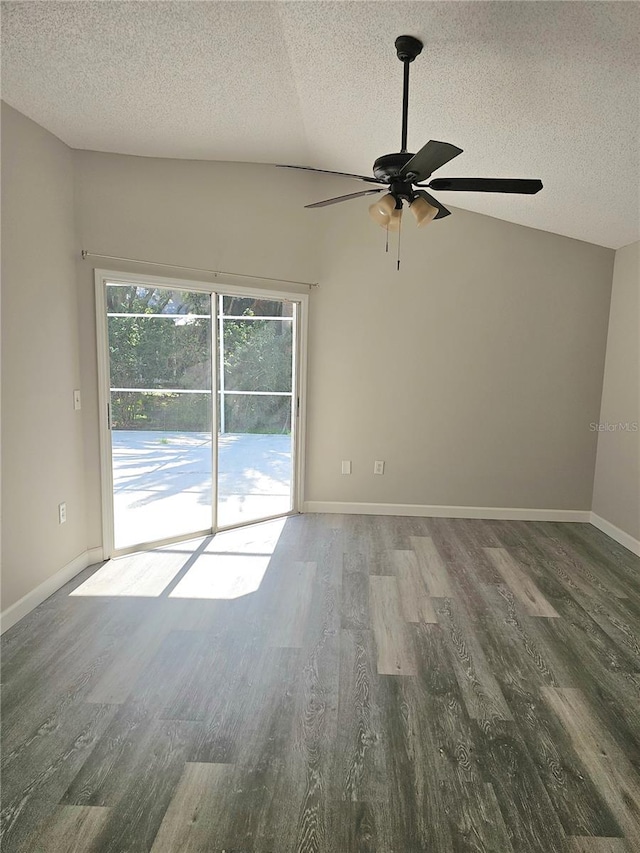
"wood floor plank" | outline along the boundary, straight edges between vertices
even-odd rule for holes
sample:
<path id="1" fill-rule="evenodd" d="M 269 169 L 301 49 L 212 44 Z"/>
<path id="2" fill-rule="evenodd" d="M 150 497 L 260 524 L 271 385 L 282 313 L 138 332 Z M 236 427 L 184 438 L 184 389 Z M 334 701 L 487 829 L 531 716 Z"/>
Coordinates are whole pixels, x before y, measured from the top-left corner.
<path id="1" fill-rule="evenodd" d="M 530 687 L 541 684 L 550 684 L 556 686 L 575 686 L 575 676 L 564 655 L 550 639 L 550 634 L 543 629 L 549 621 L 533 617 L 525 613 L 510 588 L 504 584 L 490 585 L 481 585 L 481 593 L 485 607 L 476 622 L 476 630 L 481 638 L 484 651 L 494 672 L 515 677 L 527 682 Z M 556 619 L 551 624 L 557 624 Z"/>
<path id="2" fill-rule="evenodd" d="M 500 576 L 489 559 L 484 549 L 495 544 L 500 545 L 491 529 L 483 522 L 475 526 L 470 525 L 473 520 L 463 519 L 434 518 L 429 520 L 431 538 L 447 569 L 451 574 L 455 571 L 459 584 L 464 586 L 475 581 L 483 583 L 494 583 L 499 581 Z"/>
<path id="3" fill-rule="evenodd" d="M 545 644 L 564 656 L 566 668 L 569 673 L 569 680 L 558 686 L 578 688 L 583 692 L 592 710 L 604 721 L 608 730 L 615 733 L 622 742 L 630 761 L 640 767 L 640 680 L 637 674 L 623 671 L 612 671 L 606 664 L 598 650 L 584 642 L 580 634 L 560 620 L 537 620 L 539 633 L 545 637 Z"/>
<path id="4" fill-rule="evenodd" d="M 153 720 L 139 732 L 130 732 L 124 748 L 122 731 L 112 731 L 114 739 L 119 739 L 112 752 L 110 739 L 106 733 L 92 755 L 73 782 L 64 798 L 65 803 L 109 804 L 108 815 L 97 842 L 101 853 L 148 853 L 173 794 L 186 762 L 191 756 L 199 724 L 190 722 Z"/>
<path id="5" fill-rule="evenodd" d="M 532 557 L 548 571 L 554 573 L 560 582 L 570 593 L 572 597 L 611 639 L 632 655 L 636 664 L 640 670 L 640 633 L 634 626 L 638 620 L 638 615 L 629 606 L 629 598 L 616 596 L 594 572 L 588 569 L 573 555 L 568 559 L 565 549 L 558 547 L 549 547 L 546 539 L 540 544 L 544 554 L 549 554 L 541 559 L 522 549 L 514 549 L 514 553 L 522 560 L 524 566 L 528 566 Z"/>
<path id="6" fill-rule="evenodd" d="M 601 838 L 589 836 L 571 837 L 569 840 L 569 853 L 631 853 L 631 847 L 629 847 L 625 839 L 617 838 Z"/>
<path id="7" fill-rule="evenodd" d="M 391 565 L 397 578 L 401 605 L 405 620 L 409 622 L 420 622 L 436 624 L 437 618 L 432 601 L 428 595 L 415 553 L 411 550 L 395 550 L 390 552 Z"/>
<path id="8" fill-rule="evenodd" d="M 413 637 L 415 642 L 419 682 L 421 688 L 418 701 L 426 722 L 429 738 L 425 737 L 431 744 L 430 755 L 437 783 L 448 781 L 479 784 L 482 778 L 476 759 L 475 732 L 468 715 L 463 697 L 452 665 L 443 630 L 439 625 L 418 624 L 413 626 Z"/>
<path id="9" fill-rule="evenodd" d="M 39 799 L 57 803 L 63 795 L 66 788 L 87 759 L 107 728 L 115 712 L 114 706 L 78 704 L 72 712 L 52 722 L 50 728 L 39 732 L 22 754 L 20 760 L 3 769 L 2 776 L 2 809 L 0 813 L 0 838 L 3 850 L 10 849 L 16 838 L 25 834 L 24 821 L 32 802 Z"/>
<path id="10" fill-rule="evenodd" d="M 351 515 L 346 517 L 343 531 L 342 546 L 344 553 L 360 553 L 364 556 L 370 575 L 388 575 L 393 574 L 388 566 L 387 551 L 402 547 L 404 540 L 402 533 L 395 529 L 394 520 L 362 515 Z"/>
<path id="11" fill-rule="evenodd" d="M 445 782 L 442 791 L 444 809 L 448 819 L 454 850 L 458 853 L 515 853 L 491 783 L 465 784 Z"/>
<path id="12" fill-rule="evenodd" d="M 470 628 L 468 615 L 461 603 L 448 599 L 440 599 L 436 605 L 438 620 L 443 630 L 450 653 L 454 671 L 470 717 L 477 720 L 488 719 L 511 720 L 512 716 L 498 683 L 490 668 L 485 655 L 476 637 Z"/>
<path id="13" fill-rule="evenodd" d="M 537 557 L 535 546 L 532 551 L 521 548 L 512 548 L 522 566 L 534 580 L 545 596 L 562 618 L 554 620 L 554 627 L 568 635 L 577 635 L 569 644 L 582 645 L 583 641 L 598 654 L 604 664 L 613 671 L 635 671 L 637 667 L 634 653 L 627 643 L 620 644 L 603 630 L 582 605 L 586 600 L 580 595 L 580 602 L 557 569 L 557 562 L 546 557 Z M 632 622 L 636 629 L 630 626 L 629 630 L 636 634 L 640 631 L 640 616 Z"/>
<path id="14" fill-rule="evenodd" d="M 404 625 L 397 579 L 393 577 L 370 576 L 370 585 L 371 622 L 377 647 L 377 670 L 379 674 L 392 675 L 414 675 L 416 671 L 413 651 Z"/>
<path id="15" fill-rule="evenodd" d="M 441 786 L 436 776 L 434 742 L 423 707 L 425 688 L 419 678 L 403 676 L 380 676 L 380 704 L 385 722 L 386 758 L 389 804 L 388 812 L 382 811 L 382 816 L 386 819 L 392 841 L 386 849 L 406 851 L 452 851 L 451 832 L 444 805 Z"/>
<path id="16" fill-rule="evenodd" d="M 529 538 L 520 545 L 525 557 L 530 554 L 545 564 L 550 566 L 579 587 L 588 595 L 600 595 L 607 599 L 612 597 L 624 601 L 628 601 L 628 593 L 620 585 L 605 562 L 596 556 L 594 561 L 588 549 L 581 549 L 579 538 L 576 543 L 565 534 L 571 530 L 572 525 L 566 525 L 561 535 L 552 524 L 535 523 L 526 529 Z"/>
<path id="17" fill-rule="evenodd" d="M 99 853 L 149 853 L 150 849 L 247 853 L 638 853 L 640 834 L 640 560 L 585 524 L 309 514 L 288 518 L 272 537 L 275 548 L 259 584 L 236 571 L 247 553 L 258 554 L 266 534 L 262 525 L 168 549 L 176 552 L 155 571 L 149 557 L 126 559 L 132 576 L 119 576 L 115 562 L 97 578 L 95 567 L 82 573 L 2 636 L 2 849 L 14 853 L 79 849 Z M 230 578 L 200 578 L 196 586 L 210 597 L 184 598 L 200 555 L 223 566 L 222 553 L 232 569 Z M 169 567 L 186 561 L 173 578 Z"/>
<path id="18" fill-rule="evenodd" d="M 66 805 L 115 806 L 134 795 L 138 796 L 149 784 L 148 780 L 156 775 L 161 778 L 159 785 L 153 784 L 155 798 L 160 799 L 162 780 L 180 773 L 184 762 L 188 760 L 200 730 L 197 724 L 179 721 L 165 721 L 147 715 L 137 709 L 125 706 L 111 722 L 78 773 L 71 782 L 61 799 L 61 803 Z"/>
<path id="19" fill-rule="evenodd" d="M 93 703 L 124 704 L 136 680 L 145 669 L 157 651 L 172 626 L 165 621 L 153 616 L 141 623 L 135 632 L 124 640 L 114 661 L 96 682 L 88 696 L 86 701 Z"/>
<path id="20" fill-rule="evenodd" d="M 304 645 L 306 628 L 308 621 L 317 563 L 296 561 L 292 564 L 283 568 L 282 575 L 282 582 L 279 599 L 274 610 L 269 628 L 269 642 L 273 647 L 292 648 L 300 648 Z"/>
<path id="21" fill-rule="evenodd" d="M 76 587 L 69 595 L 74 596 L 98 597 L 103 596 L 147 596 L 154 597 L 160 595 L 181 570 L 189 558 L 188 554 L 178 553 L 174 550 L 154 549 L 146 552 L 142 552 L 108 561 L 94 573 L 83 583 Z"/>
<path id="22" fill-rule="evenodd" d="M 634 768 L 620 746 L 591 711 L 584 695 L 576 688 L 543 688 L 543 694 L 550 707 L 557 715 L 569 734 L 574 746 L 594 784 L 617 819 L 626 837 L 634 842 L 640 841 L 640 782 Z"/>
<path id="23" fill-rule="evenodd" d="M 9 811 L 5 810 L 0 815 L 0 850 L 21 851 L 28 851 L 34 834 L 34 830 L 44 825 L 56 809 L 57 804 L 52 798 L 33 796 L 24 798 L 17 809 Z"/>
<path id="24" fill-rule="evenodd" d="M 340 647 L 338 729 L 335 755 L 336 765 L 334 772 L 335 799 L 372 804 L 380 803 L 386 799 L 386 772 L 384 760 L 384 736 L 377 687 L 377 674 L 375 648 L 370 632 L 343 630 L 340 635 Z"/>
<path id="25" fill-rule="evenodd" d="M 566 837 L 564 831 L 528 751 L 524 739 L 513 722 L 493 720 L 477 722 L 478 761 L 486 781 L 490 782 L 495 793 L 514 851 L 552 851 L 559 853 L 566 851 Z"/>
<path id="26" fill-rule="evenodd" d="M 555 524 L 549 524 L 547 532 L 554 545 L 575 558 L 578 563 L 592 568 L 595 575 L 599 575 L 617 597 L 633 599 L 636 604 L 640 604 L 640 591 L 637 584 L 637 556 L 592 525 L 574 524 L 562 525 L 560 529 Z"/>
<path id="27" fill-rule="evenodd" d="M 594 655 L 603 667 L 613 672 L 625 672 L 632 673 L 638 671 L 634 655 L 627 647 L 620 644 L 601 628 L 595 619 L 586 612 L 574 598 L 556 602 L 556 608 L 563 618 L 557 621 L 559 628 L 566 636 L 575 638 L 572 643 L 576 646 L 585 649 L 585 653 Z"/>
<path id="28" fill-rule="evenodd" d="M 366 630 L 370 627 L 369 610 L 369 575 L 367 566 L 363 553 L 344 553 L 344 560 L 342 582 L 341 627 L 345 629 Z"/>
<path id="29" fill-rule="evenodd" d="M 99 853 L 98 838 L 104 827 L 108 814 L 108 809 L 100 807 L 86 806 L 57 806 L 53 813 L 28 841 L 26 848 L 33 853 Z"/>
<path id="30" fill-rule="evenodd" d="M 450 585 L 449 578 L 444 562 L 433 541 L 430 537 L 411 537 L 411 543 L 417 557 L 421 573 L 428 592 L 431 597 L 451 597 L 453 593 Z"/>
<path id="31" fill-rule="evenodd" d="M 230 783 L 233 777 L 234 765 L 187 763 L 185 769 L 151 848 L 151 853 L 208 853 L 217 846 L 222 847 L 228 816 L 228 805 L 233 796 Z"/>
<path id="32" fill-rule="evenodd" d="M 517 692 L 505 685 L 503 689 L 511 707 L 518 730 L 522 736 L 555 811 L 567 835 L 588 835 L 621 837 L 623 833 L 618 822 L 591 780 L 585 766 L 555 714 L 550 711 L 538 693 Z"/>
<path id="33" fill-rule="evenodd" d="M 349 851 L 349 853 L 374 853 L 390 849 L 385 840 L 387 821 L 385 804 L 378 804 L 374 806 L 365 802 L 345 801 L 339 800 L 331 803 L 331 836 L 333 849 L 337 851 Z"/>
<path id="34" fill-rule="evenodd" d="M 522 570 L 506 550 L 502 548 L 486 548 L 485 551 L 512 591 L 523 604 L 530 615 L 539 617 L 558 618 L 558 614 L 541 593 L 533 582 Z"/>
<path id="35" fill-rule="evenodd" d="M 318 567 L 314 596 L 313 616 L 308 629 L 308 642 L 302 654 L 302 676 L 299 680 L 294 721 L 297 764 L 304 779 L 301 788 L 302 797 L 298 810 L 294 851 L 325 850 L 331 842 L 328 833 L 330 825 L 331 776 L 334 765 L 331 749 L 337 738 L 340 647 L 340 615 L 339 610 L 341 574 L 343 563 L 336 552 L 336 544 L 335 539 L 318 554 Z"/>
<path id="36" fill-rule="evenodd" d="M 62 718 L 73 715 L 76 704 L 84 702 L 93 681 L 100 676 L 110 664 L 122 640 L 111 633 L 114 623 L 122 627 L 120 620 L 100 615 L 93 601 L 88 609 L 84 601 L 75 614 L 63 607 L 63 614 L 58 614 L 60 633 L 54 625 L 49 635 L 39 634 L 39 642 L 35 648 L 27 649 L 27 662 L 23 658 L 20 647 L 16 649 L 17 657 L 24 662 L 19 679 L 11 678 L 11 655 L 3 652 L 2 679 L 2 725 L 1 732 L 3 765 L 20 758 L 21 752 L 39 732 L 46 732 Z"/>
<path id="37" fill-rule="evenodd" d="M 301 806 L 306 778 L 306 768 L 297 742 L 300 667 L 303 653 L 300 649 L 266 649 L 266 656 L 261 658 L 253 691 L 242 700 L 245 719 L 241 729 L 241 736 L 234 752 L 236 763 L 234 777 L 236 796 L 229 805 L 228 844 L 232 850 L 290 850 L 295 844 L 296 818 Z"/>

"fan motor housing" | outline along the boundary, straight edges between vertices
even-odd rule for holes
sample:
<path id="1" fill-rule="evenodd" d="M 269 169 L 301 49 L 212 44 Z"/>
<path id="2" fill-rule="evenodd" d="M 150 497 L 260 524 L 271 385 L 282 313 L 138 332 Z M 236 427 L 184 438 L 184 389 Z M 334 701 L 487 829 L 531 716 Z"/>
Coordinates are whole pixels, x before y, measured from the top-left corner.
<path id="1" fill-rule="evenodd" d="M 414 155 L 411 153 L 402 153 L 401 152 L 384 155 L 376 159 L 373 166 L 373 172 L 376 178 L 382 181 L 390 183 L 400 180 L 405 181 L 407 176 L 400 176 L 401 170 L 405 165 Z"/>

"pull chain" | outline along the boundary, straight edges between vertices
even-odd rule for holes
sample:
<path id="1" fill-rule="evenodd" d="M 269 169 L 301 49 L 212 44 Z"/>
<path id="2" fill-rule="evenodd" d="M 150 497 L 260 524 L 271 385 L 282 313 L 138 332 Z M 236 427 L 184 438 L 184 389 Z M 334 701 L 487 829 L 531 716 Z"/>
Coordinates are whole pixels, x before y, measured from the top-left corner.
<path id="1" fill-rule="evenodd" d="M 386 227 L 385 230 L 386 237 L 385 252 L 388 253 L 389 251 L 389 234 L 388 227 Z"/>
<path id="2" fill-rule="evenodd" d="M 397 256 L 397 272 L 400 268 L 400 254 L 401 238 L 402 222 L 402 218 L 400 218 L 398 233 Z"/>

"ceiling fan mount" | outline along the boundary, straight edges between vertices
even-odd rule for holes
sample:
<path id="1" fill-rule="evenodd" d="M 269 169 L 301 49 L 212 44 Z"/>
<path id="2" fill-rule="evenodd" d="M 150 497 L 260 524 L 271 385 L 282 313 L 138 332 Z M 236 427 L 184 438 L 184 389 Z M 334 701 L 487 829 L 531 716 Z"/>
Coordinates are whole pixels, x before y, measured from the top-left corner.
<path id="1" fill-rule="evenodd" d="M 434 190 L 534 194 L 542 190 L 542 181 L 534 179 L 441 178 L 425 183 L 435 171 L 462 153 L 462 149 L 449 143 L 431 140 L 415 154 L 407 152 L 409 84 L 410 65 L 423 50 L 423 43 L 411 35 L 401 35 L 395 39 L 396 53 L 403 66 L 402 134 L 400 152 L 386 154 L 374 160 L 372 177 L 299 166 L 282 166 L 284 167 L 354 178 L 378 187 L 306 205 L 307 209 L 321 207 L 364 196 L 378 193 L 386 189 L 386 194 L 368 208 L 372 219 L 388 230 L 399 230 L 403 205 L 406 200 L 419 226 L 450 215 L 450 211 L 424 189 Z"/>
<path id="2" fill-rule="evenodd" d="M 395 39 L 395 45 L 398 58 L 402 61 L 412 62 L 423 50 L 423 43 L 418 39 L 409 35 L 401 35 Z"/>

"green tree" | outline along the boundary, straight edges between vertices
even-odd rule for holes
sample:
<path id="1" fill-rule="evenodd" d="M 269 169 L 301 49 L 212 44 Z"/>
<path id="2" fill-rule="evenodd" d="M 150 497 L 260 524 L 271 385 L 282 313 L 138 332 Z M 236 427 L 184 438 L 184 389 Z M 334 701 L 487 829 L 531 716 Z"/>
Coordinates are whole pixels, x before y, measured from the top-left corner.
<path id="1" fill-rule="evenodd" d="M 167 394 L 147 394 L 130 391 L 112 392 L 112 420 L 115 428 L 128 428 L 206 431 L 210 429 L 211 394 L 174 394 L 169 389 L 211 390 L 211 301 L 208 294 L 118 285 L 107 287 L 107 298 L 111 376 L 111 387 L 116 388 L 167 389 Z M 225 319 L 224 354 L 225 388 L 235 390 L 290 391 L 291 384 L 292 324 L 288 321 Z M 281 432 L 290 430 L 290 396 L 227 396 L 225 414 L 228 430 L 240 432 Z M 224 315 L 238 317 L 280 316 L 293 310 L 287 303 L 243 297 L 224 297 Z"/>

